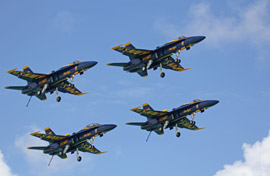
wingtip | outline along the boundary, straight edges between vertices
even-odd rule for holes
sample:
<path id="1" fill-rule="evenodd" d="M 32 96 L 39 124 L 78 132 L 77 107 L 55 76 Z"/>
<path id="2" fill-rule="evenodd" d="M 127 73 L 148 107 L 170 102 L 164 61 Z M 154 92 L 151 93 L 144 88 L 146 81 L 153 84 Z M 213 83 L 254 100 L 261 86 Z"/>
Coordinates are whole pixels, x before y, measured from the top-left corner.
<path id="1" fill-rule="evenodd" d="M 112 65 L 112 63 L 107 63 L 107 65 Z"/>
<path id="2" fill-rule="evenodd" d="M 112 48 L 114 50 L 122 46 L 124 44 L 119 44 L 121 45 L 118 45 Z"/>
<path id="3" fill-rule="evenodd" d="M 142 106 L 138 106 L 140 107 L 136 107 L 129 110 L 134 111 L 140 108 Z"/>
<path id="4" fill-rule="evenodd" d="M 78 94 L 78 96 L 85 95 L 83 94 L 88 94 L 90 92 L 86 92 Z"/>
<path id="5" fill-rule="evenodd" d="M 36 131 L 38 132 L 30 133 L 30 135 L 34 135 L 39 133 L 41 131 Z"/>
<path id="6" fill-rule="evenodd" d="M 18 69 L 16 68 L 13 69 L 6 72 L 9 73 L 11 73 L 16 70 Z"/>

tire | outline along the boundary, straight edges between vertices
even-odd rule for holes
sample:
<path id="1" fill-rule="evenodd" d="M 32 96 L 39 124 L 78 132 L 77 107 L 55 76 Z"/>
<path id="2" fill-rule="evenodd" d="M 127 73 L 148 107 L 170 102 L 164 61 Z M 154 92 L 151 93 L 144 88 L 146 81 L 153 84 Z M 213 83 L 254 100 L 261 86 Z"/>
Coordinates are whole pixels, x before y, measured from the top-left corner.
<path id="1" fill-rule="evenodd" d="M 165 73 L 163 72 L 160 74 L 161 78 L 164 78 L 165 77 Z"/>
<path id="2" fill-rule="evenodd" d="M 61 101 L 61 97 L 59 96 L 56 98 L 57 102 L 60 102 Z"/>
<path id="3" fill-rule="evenodd" d="M 180 131 L 179 133 L 178 131 L 176 134 L 176 137 L 180 137 L 181 135 Z"/>
<path id="4" fill-rule="evenodd" d="M 78 156 L 77 159 L 78 162 L 80 162 L 82 158 L 81 156 Z"/>

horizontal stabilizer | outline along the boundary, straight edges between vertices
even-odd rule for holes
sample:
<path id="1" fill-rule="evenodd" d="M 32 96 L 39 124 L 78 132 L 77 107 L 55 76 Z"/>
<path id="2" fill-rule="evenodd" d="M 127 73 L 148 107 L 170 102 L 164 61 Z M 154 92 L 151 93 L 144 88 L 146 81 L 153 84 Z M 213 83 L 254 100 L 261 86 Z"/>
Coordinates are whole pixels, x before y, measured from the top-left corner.
<path id="1" fill-rule="evenodd" d="M 107 65 L 113 66 L 117 66 L 122 67 L 126 66 L 128 63 L 108 63 Z"/>
<path id="2" fill-rule="evenodd" d="M 28 147 L 27 149 L 41 150 L 44 150 L 48 147 L 46 146 L 39 146 L 37 147 Z"/>
<path id="3" fill-rule="evenodd" d="M 4 88 L 8 89 L 21 90 L 25 89 L 27 86 L 7 86 Z"/>
<path id="4" fill-rule="evenodd" d="M 137 126 L 141 126 L 145 124 L 145 122 L 128 122 L 130 123 L 126 123 L 126 125 L 132 125 Z"/>

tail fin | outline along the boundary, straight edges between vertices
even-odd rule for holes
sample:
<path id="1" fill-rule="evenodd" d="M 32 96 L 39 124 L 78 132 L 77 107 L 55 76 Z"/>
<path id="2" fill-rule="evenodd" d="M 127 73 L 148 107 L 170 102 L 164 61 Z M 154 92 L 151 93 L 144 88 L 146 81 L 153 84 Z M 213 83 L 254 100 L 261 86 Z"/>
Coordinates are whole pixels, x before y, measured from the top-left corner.
<path id="1" fill-rule="evenodd" d="M 125 44 L 125 47 L 131 49 L 137 49 L 129 42 Z M 133 60 L 135 58 L 129 57 L 130 60 Z"/>
<path id="2" fill-rule="evenodd" d="M 33 72 L 28 66 L 24 66 L 26 67 L 23 67 L 23 71 L 26 73 L 33 73 Z"/>
<path id="3" fill-rule="evenodd" d="M 49 128 L 51 127 L 47 127 L 46 129 L 45 127 L 45 133 L 48 135 L 57 135 Z"/>
<path id="4" fill-rule="evenodd" d="M 155 110 L 147 103 L 146 103 L 142 105 L 144 110 Z"/>

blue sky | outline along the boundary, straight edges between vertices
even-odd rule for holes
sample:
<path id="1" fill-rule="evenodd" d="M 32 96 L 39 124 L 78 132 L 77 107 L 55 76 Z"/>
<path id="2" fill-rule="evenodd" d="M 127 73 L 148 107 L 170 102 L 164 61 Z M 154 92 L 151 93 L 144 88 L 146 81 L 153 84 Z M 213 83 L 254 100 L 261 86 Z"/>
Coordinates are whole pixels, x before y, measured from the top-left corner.
<path id="1" fill-rule="evenodd" d="M 269 76 L 270 72 L 270 0 L 210 1 L 179 1 L 175 0 L 163 1 L 88 1 L 84 0 L 78 1 L 34 1 L 0 0 L 0 13 L 1 83 L 1 110 L 2 114 L 0 126 L 1 139 L 0 146 L 0 175 L 83 175 L 107 175 L 149 175 L 182 174 L 186 176 L 199 175 L 238 175 L 242 173 L 256 175 L 269 174 L 270 142 L 270 122 L 268 113 L 270 94 Z M 126 62 L 128 58 L 112 50 L 114 46 L 128 42 L 139 48 L 152 49 L 182 35 L 190 36 L 203 35 L 207 38 L 189 50 L 181 53 L 182 65 L 193 69 L 179 73 L 165 69 L 166 77 L 161 79 L 158 71 L 149 71 L 149 77 L 142 78 L 136 74 L 126 73 L 119 68 L 105 66 L 110 62 Z M 91 93 L 79 97 L 62 93 L 62 102 L 56 103 L 55 94 L 47 96 L 48 100 L 43 102 L 33 97 L 28 109 L 25 106 L 29 98 L 18 91 L 7 90 L 3 87 L 10 85 L 23 85 L 27 83 L 5 72 L 16 67 L 20 70 L 27 65 L 34 71 L 41 73 L 48 73 L 75 60 L 85 61 L 90 60 L 98 61 L 98 64 L 83 75 L 75 78 L 75 86 L 82 91 Z M 116 129 L 95 140 L 95 146 L 102 151 L 109 150 L 106 154 L 96 156 L 82 153 L 82 162 L 78 163 L 74 154 L 66 160 L 55 157 L 50 167 L 46 166 L 51 158 L 39 151 L 28 151 L 25 147 L 47 144 L 28 134 L 49 126 L 59 135 L 77 131 L 92 122 L 101 123 L 113 123 L 119 125 Z M 149 141 L 145 142 L 148 133 L 135 127 L 124 125 L 128 121 L 144 121 L 145 118 L 129 110 L 147 102 L 156 110 L 171 109 L 198 98 L 220 100 L 219 104 L 197 115 L 196 125 L 207 128 L 199 131 L 181 130 L 181 138 L 175 138 L 175 130 L 167 131 L 161 137 L 153 133 Z"/>

